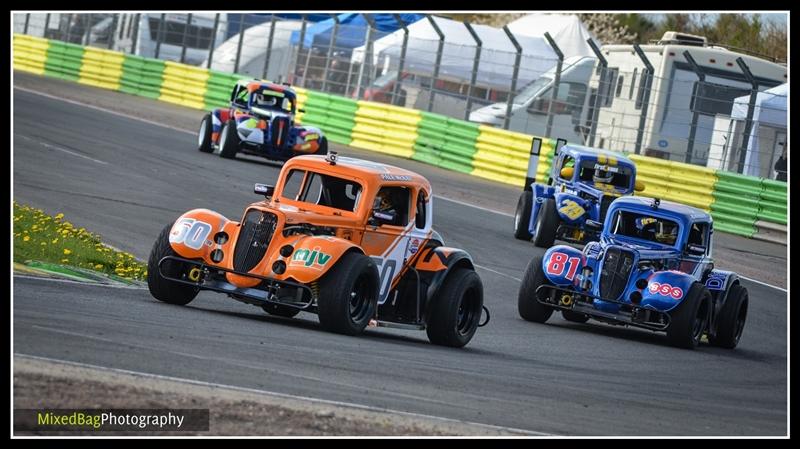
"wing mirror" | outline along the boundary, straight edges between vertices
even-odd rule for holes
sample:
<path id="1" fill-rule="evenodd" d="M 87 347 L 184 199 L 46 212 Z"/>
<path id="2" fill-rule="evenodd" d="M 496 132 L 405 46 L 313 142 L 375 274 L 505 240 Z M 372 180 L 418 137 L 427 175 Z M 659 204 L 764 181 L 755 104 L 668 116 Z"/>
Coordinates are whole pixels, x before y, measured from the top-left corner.
<path id="1" fill-rule="evenodd" d="M 572 167 L 565 167 L 561 169 L 560 173 L 560 177 L 564 179 L 571 179 L 574 173 L 574 168 Z"/>
<path id="2" fill-rule="evenodd" d="M 706 247 L 702 245 L 692 244 L 688 244 L 687 247 L 687 253 L 690 255 L 697 256 L 701 256 L 705 255 L 707 249 Z"/>
<path id="3" fill-rule="evenodd" d="M 370 226 L 379 226 L 394 223 L 397 216 L 397 213 L 393 211 L 383 211 L 373 210 L 372 216 L 369 221 Z"/>
<path id="4" fill-rule="evenodd" d="M 303 108 L 298 108 L 298 112 L 300 113 L 304 113 L 307 111 Z"/>
<path id="5" fill-rule="evenodd" d="M 634 190 L 638 192 L 641 192 L 645 190 L 645 185 L 642 181 L 636 180 L 635 183 Z"/>
<path id="6" fill-rule="evenodd" d="M 275 190 L 275 186 L 271 185 L 256 183 L 254 186 L 254 193 L 261 194 L 265 196 L 265 198 L 269 198 L 273 195 Z"/>
<path id="7" fill-rule="evenodd" d="M 585 219 L 585 225 L 587 229 L 594 231 L 601 231 L 603 227 L 603 225 L 601 222 L 589 219 Z"/>

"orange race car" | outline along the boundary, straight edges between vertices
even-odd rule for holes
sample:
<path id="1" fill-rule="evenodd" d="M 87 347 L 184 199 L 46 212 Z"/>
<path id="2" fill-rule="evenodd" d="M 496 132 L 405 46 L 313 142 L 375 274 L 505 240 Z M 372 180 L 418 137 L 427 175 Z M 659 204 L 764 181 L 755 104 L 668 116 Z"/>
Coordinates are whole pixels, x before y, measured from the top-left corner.
<path id="1" fill-rule="evenodd" d="M 147 280 L 150 292 L 156 299 L 173 304 L 186 305 L 202 290 L 220 291 L 237 300 L 262 307 L 267 313 L 291 318 L 301 311 L 316 313 L 324 329 L 350 335 L 361 333 L 368 325 L 425 330 L 432 343 L 461 348 L 471 340 L 477 328 L 489 322 L 488 310 L 483 306 L 483 286 L 470 257 L 465 251 L 444 246 L 441 236 L 432 229 L 432 199 L 430 182 L 416 173 L 384 164 L 338 156 L 333 152 L 326 156 L 300 156 L 289 160 L 282 169 L 276 187 L 256 183 L 254 192 L 267 198 L 248 206 L 240 223 L 203 208 L 187 212 L 162 230 L 149 256 Z"/>

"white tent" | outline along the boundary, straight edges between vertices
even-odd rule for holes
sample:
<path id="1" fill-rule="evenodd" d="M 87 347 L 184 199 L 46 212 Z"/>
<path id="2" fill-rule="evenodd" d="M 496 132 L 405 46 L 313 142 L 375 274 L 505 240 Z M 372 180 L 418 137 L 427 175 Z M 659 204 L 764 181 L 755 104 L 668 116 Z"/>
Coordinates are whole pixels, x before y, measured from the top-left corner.
<path id="1" fill-rule="evenodd" d="M 598 42 L 575 14 L 553 14 L 537 13 L 524 16 L 508 24 L 508 28 L 516 35 L 543 37 L 545 32 L 549 32 L 559 48 L 564 54 L 565 58 L 573 56 L 583 56 L 596 57 L 587 42 L 590 38 L 600 47 L 602 43 Z"/>
<path id="2" fill-rule="evenodd" d="M 763 176 L 761 168 L 761 162 L 769 163 L 773 158 L 766 155 L 780 156 L 772 154 L 776 151 L 772 148 L 760 148 L 761 135 L 763 131 L 762 127 L 776 128 L 785 132 L 787 127 L 787 104 L 789 91 L 788 84 L 783 84 L 759 93 L 757 95 L 752 117 L 753 123 L 751 134 L 747 146 L 747 152 L 745 162 L 745 170 L 744 174 L 756 176 Z M 746 95 L 735 99 L 731 115 L 731 119 L 745 121 L 748 113 L 750 96 Z M 770 173 L 773 167 L 769 167 Z"/>
<path id="3" fill-rule="evenodd" d="M 262 77 L 271 27 L 271 23 L 267 22 L 245 29 L 237 73 L 258 78 Z M 299 30 L 303 24 L 299 21 L 277 21 L 275 25 L 275 30 L 270 55 L 270 60 L 266 79 L 275 82 L 285 81 L 285 77 L 291 62 L 292 48 L 289 43 L 292 31 Z M 211 68 L 218 71 L 230 72 L 234 71 L 239 38 L 237 33 L 215 49 L 213 54 Z M 203 61 L 202 66 L 206 67 L 207 61 Z"/>
<path id="4" fill-rule="evenodd" d="M 515 62 L 516 50 L 504 30 L 484 25 L 472 25 L 482 42 L 482 48 L 476 81 L 478 85 L 508 90 L 510 86 Z M 434 17 L 435 22 L 445 36 L 439 73 L 439 77 L 467 82 L 471 79 L 477 44 L 462 22 L 439 17 Z M 423 19 L 408 26 L 409 36 L 403 71 L 429 76 L 433 74 L 439 42 L 439 38 L 428 19 Z M 517 86 L 522 86 L 534 80 L 556 64 L 556 55 L 543 37 L 515 36 L 522 50 Z M 404 33 L 402 29 L 373 42 L 373 64 L 385 64 L 387 57 L 395 66 L 400 56 Z M 350 62 L 360 63 L 364 60 L 365 46 L 354 48 Z"/>

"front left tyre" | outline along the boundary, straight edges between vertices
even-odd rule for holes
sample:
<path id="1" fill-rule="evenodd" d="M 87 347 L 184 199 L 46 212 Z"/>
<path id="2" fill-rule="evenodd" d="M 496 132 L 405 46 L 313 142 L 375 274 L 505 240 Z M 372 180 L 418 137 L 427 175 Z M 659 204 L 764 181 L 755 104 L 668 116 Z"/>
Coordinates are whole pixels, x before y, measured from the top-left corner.
<path id="1" fill-rule="evenodd" d="M 239 143 L 239 139 L 235 120 L 228 120 L 221 130 L 219 146 L 219 154 L 221 158 L 233 159 L 238 151 Z"/>
<path id="2" fill-rule="evenodd" d="M 207 113 L 201 121 L 200 127 L 198 131 L 198 150 L 201 152 L 209 153 L 213 152 L 212 139 L 212 133 L 213 125 L 212 120 L 211 113 Z"/>
<path id="3" fill-rule="evenodd" d="M 474 270 L 464 267 L 458 267 L 448 274 L 442 285 L 429 305 L 426 330 L 430 341 L 434 344 L 452 347 L 463 347 L 472 339 L 480 321 L 483 308 L 483 285 L 478 275 Z"/>
<path id="4" fill-rule="evenodd" d="M 168 224 L 163 229 L 155 242 L 148 259 L 147 282 L 151 295 L 158 300 L 175 305 L 186 305 L 195 298 L 199 290 L 193 286 L 165 279 L 159 271 L 159 261 L 166 256 L 178 256 L 171 246 L 169 240 L 172 224 Z M 185 264 L 174 260 L 168 260 L 163 263 L 161 270 L 171 277 L 180 278 L 190 269 Z"/>
<path id="5" fill-rule="evenodd" d="M 549 319 L 555 308 L 543 304 L 538 301 L 536 290 L 540 286 L 548 283 L 542 268 L 542 262 L 543 256 L 536 256 L 531 260 L 526 269 L 518 294 L 518 312 L 521 317 L 527 321 L 540 323 L 544 323 Z"/>
<path id="6" fill-rule="evenodd" d="M 323 328 L 332 332 L 349 335 L 355 335 L 361 333 L 375 314 L 376 310 L 380 283 L 378 270 L 371 258 L 363 254 L 355 252 L 350 252 L 341 257 L 320 282 L 320 294 L 317 305 L 318 318 Z"/>
<path id="7" fill-rule="evenodd" d="M 667 337 L 670 343 L 674 346 L 689 349 L 693 349 L 697 347 L 703 335 L 707 328 L 711 303 L 711 294 L 703 284 L 694 281 L 685 297 L 670 313 L 670 323 L 667 329 Z"/>
<path id="8" fill-rule="evenodd" d="M 521 240 L 530 240 L 532 236 L 529 230 L 530 218 L 532 206 L 532 191 L 526 190 L 522 192 L 519 198 L 515 212 L 514 223 L 514 237 Z"/>

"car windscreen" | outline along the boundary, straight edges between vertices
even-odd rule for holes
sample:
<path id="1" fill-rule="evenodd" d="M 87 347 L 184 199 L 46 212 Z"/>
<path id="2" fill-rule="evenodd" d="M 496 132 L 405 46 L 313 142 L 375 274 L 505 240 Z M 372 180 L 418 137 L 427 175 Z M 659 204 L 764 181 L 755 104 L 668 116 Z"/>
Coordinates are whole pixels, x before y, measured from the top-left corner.
<path id="1" fill-rule="evenodd" d="M 293 104 L 291 100 L 282 92 L 274 91 L 266 89 L 254 92 L 252 95 L 252 106 L 258 108 L 283 111 L 284 112 L 291 112 Z"/>
<path id="2" fill-rule="evenodd" d="M 680 229 L 678 222 L 663 218 L 640 212 L 622 211 L 617 211 L 611 221 L 611 233 L 616 235 L 635 238 L 665 245 L 674 246 L 677 240 Z"/>
<path id="3" fill-rule="evenodd" d="M 579 181 L 609 184 L 618 188 L 627 189 L 631 187 L 631 181 L 633 173 L 631 168 L 624 166 L 609 166 L 600 164 L 593 160 L 583 160 L 580 165 Z"/>
<path id="4" fill-rule="evenodd" d="M 352 212 L 356 210 L 363 189 L 361 185 L 355 181 L 315 172 L 298 169 L 292 169 L 286 178 L 281 196 L 286 199 L 299 202 L 325 206 L 341 210 Z"/>

